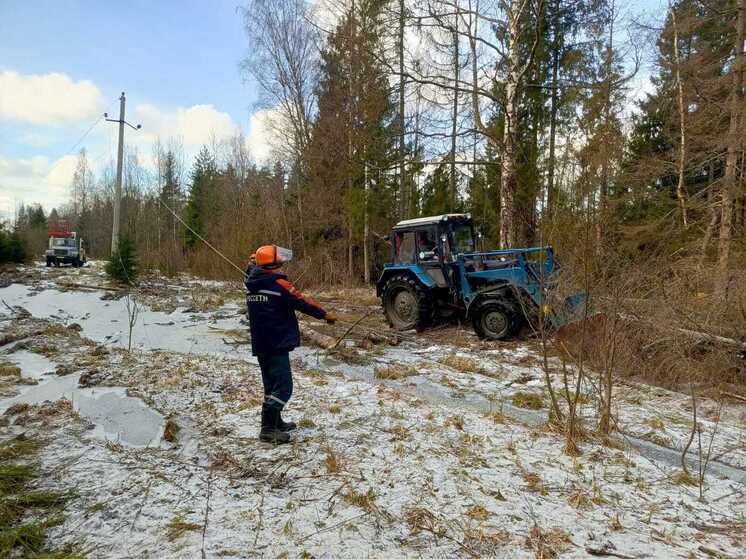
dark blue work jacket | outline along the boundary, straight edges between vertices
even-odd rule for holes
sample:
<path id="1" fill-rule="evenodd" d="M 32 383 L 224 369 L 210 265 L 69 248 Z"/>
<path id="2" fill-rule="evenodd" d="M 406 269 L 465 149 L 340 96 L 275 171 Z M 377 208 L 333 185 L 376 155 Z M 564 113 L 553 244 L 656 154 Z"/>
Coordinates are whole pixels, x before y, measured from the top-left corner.
<path id="1" fill-rule="evenodd" d="M 244 282 L 248 292 L 246 297 L 251 333 L 252 351 L 253 355 L 271 354 L 289 351 L 300 345 L 300 333 L 295 310 L 322 320 L 327 313 L 314 301 L 302 295 L 287 279 L 283 274 L 256 266 L 250 266 L 247 270 L 248 276 Z"/>

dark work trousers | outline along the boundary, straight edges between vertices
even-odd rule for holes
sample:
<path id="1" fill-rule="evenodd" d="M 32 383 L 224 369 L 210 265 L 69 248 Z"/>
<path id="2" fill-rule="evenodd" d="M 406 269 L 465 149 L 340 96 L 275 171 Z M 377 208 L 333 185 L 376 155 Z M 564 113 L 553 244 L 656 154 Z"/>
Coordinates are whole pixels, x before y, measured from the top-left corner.
<path id="1" fill-rule="evenodd" d="M 293 387 L 289 356 L 288 351 L 272 354 L 263 354 L 257 355 L 261 371 L 264 390 L 264 403 L 271 407 L 282 410 L 289 400 L 292 394 Z"/>

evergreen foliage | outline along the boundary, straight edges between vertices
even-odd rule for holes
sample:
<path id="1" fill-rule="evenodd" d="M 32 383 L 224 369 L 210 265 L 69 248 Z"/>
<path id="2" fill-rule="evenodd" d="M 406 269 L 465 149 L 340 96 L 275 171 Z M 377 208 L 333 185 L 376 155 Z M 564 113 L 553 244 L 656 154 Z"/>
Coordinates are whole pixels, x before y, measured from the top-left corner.
<path id="1" fill-rule="evenodd" d="M 26 244 L 17 232 L 9 232 L 0 226 L 0 264 L 5 263 L 20 263 L 24 262 L 30 257 L 27 249 Z"/>
<path id="2" fill-rule="evenodd" d="M 137 278 L 139 272 L 135 246 L 133 242 L 127 237 L 120 237 L 116 250 L 112 253 L 110 259 L 106 262 L 105 270 L 109 278 L 115 281 L 129 285 L 133 285 Z"/>

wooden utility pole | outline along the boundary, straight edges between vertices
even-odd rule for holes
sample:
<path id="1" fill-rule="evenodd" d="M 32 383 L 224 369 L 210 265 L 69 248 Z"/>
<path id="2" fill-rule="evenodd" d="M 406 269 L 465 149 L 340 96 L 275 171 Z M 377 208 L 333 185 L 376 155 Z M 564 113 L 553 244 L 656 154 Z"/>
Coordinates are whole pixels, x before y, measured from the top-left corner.
<path id="1" fill-rule="evenodd" d="M 113 254 L 117 249 L 119 237 L 120 219 L 121 192 L 122 188 L 123 159 L 124 137 L 124 125 L 126 124 L 135 130 L 139 130 L 142 125 L 133 126 L 125 121 L 125 92 L 122 92 L 120 99 L 120 110 L 119 119 L 109 119 L 107 113 L 103 113 L 106 120 L 110 122 L 115 122 L 119 123 L 118 143 L 117 168 L 113 209 L 113 219 L 112 232 L 111 253 Z"/>
<path id="2" fill-rule="evenodd" d="M 119 130 L 118 137 L 117 170 L 113 214 L 112 238 L 111 251 L 112 255 L 116 251 L 118 244 L 120 217 L 121 191 L 123 167 L 123 152 L 124 132 L 125 110 L 125 94 L 123 91 L 120 98 Z"/>

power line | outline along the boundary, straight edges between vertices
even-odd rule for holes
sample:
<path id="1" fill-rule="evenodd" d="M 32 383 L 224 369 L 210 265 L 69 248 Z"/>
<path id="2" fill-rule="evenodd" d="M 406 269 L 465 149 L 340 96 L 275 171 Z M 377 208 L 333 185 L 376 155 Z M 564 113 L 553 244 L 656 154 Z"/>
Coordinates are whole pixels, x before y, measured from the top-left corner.
<path id="1" fill-rule="evenodd" d="M 238 266 L 221 252 L 212 245 L 191 227 L 168 206 L 160 198 L 156 196 L 156 200 L 168 211 L 185 227 L 193 234 L 203 242 L 214 252 L 227 262 L 234 268 L 240 272 L 244 277 L 248 277 L 245 271 Z"/>

